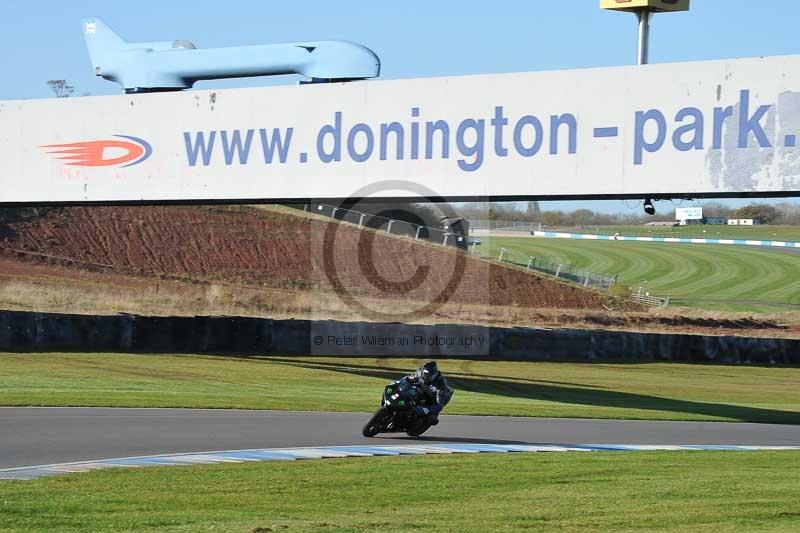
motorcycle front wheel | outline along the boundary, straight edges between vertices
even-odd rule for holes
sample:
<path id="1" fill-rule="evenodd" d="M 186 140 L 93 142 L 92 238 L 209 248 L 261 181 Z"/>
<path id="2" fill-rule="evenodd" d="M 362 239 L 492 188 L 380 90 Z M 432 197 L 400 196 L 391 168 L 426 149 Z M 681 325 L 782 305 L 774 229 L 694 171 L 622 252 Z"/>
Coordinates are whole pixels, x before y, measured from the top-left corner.
<path id="1" fill-rule="evenodd" d="M 391 415 L 385 407 L 380 407 L 374 414 L 361 430 L 364 437 L 373 437 L 385 429 L 386 425 L 390 419 Z"/>

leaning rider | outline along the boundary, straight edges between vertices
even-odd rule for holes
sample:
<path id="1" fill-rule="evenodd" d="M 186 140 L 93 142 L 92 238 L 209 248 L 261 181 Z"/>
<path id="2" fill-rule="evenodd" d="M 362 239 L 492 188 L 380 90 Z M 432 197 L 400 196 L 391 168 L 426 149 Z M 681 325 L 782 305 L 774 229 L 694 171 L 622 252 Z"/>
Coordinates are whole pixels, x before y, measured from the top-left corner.
<path id="1" fill-rule="evenodd" d="M 450 400 L 453 394 L 454 390 L 450 388 L 445 377 L 439 370 L 436 361 L 428 361 L 414 373 L 408 376 L 408 380 L 420 386 L 429 399 L 429 405 L 424 407 L 420 406 L 416 408 L 419 415 L 429 415 L 432 426 L 438 424 L 438 415 Z"/>

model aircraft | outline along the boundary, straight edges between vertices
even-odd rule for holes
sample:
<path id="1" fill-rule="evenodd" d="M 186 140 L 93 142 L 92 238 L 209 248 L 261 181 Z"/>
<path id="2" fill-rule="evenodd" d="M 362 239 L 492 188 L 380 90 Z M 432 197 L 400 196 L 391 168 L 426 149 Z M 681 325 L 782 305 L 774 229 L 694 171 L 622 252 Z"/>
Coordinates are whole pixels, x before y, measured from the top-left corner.
<path id="1" fill-rule="evenodd" d="M 304 75 L 314 81 L 347 81 L 378 77 L 380 69 L 380 60 L 374 52 L 362 45 L 345 41 L 321 41 L 198 49 L 193 43 L 183 40 L 130 43 L 126 42 L 98 18 L 82 19 L 82 28 L 95 74 L 121 85 L 127 93 L 170 91 L 191 88 L 196 81 L 202 80 L 292 74 Z"/>

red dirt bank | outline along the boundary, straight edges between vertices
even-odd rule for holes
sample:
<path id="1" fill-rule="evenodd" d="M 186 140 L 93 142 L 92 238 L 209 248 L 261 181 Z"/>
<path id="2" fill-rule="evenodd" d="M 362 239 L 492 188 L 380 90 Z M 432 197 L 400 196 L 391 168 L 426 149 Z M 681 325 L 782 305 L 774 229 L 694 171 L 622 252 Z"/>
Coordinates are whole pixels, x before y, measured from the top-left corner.
<path id="1" fill-rule="evenodd" d="M 332 292 L 333 286 L 325 272 L 323 241 L 329 223 L 279 211 L 255 208 L 183 207 L 156 207 L 113 207 L 67 208 L 33 219 L 0 228 L 0 253 L 8 260 L 0 262 L 0 274 L 12 263 L 51 265 L 64 269 L 121 274 L 120 284 L 130 277 L 205 283 L 225 282 L 243 286 Z M 360 230 L 349 225 L 336 225 L 336 241 L 330 249 L 338 278 L 349 293 L 367 298 L 431 301 L 449 285 L 459 261 L 463 261 L 463 273 L 453 293 L 444 295 L 451 304 L 519 306 L 530 308 L 603 310 L 607 298 L 599 293 L 514 269 L 461 255 L 453 250 Z M 371 249 L 368 245 L 369 237 L 374 238 Z"/>

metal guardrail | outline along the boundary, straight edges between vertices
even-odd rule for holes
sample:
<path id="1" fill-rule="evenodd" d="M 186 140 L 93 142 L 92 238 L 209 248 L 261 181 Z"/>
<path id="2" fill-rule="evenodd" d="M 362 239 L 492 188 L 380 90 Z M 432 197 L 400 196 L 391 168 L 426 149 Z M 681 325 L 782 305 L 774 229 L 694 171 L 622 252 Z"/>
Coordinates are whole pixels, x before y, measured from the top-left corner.
<path id="1" fill-rule="evenodd" d="M 585 287 L 608 291 L 618 282 L 618 276 L 610 276 L 586 270 L 578 269 L 571 265 L 546 258 L 524 255 L 502 247 L 496 259 L 500 262 L 512 263 L 530 270 L 531 269 L 579 284 Z M 650 295 L 644 287 L 640 287 L 637 291 L 630 293 L 629 298 L 633 301 L 651 307 L 668 307 L 671 297 L 662 297 Z"/>
<path id="2" fill-rule="evenodd" d="M 516 231 L 524 232 L 528 232 L 541 229 L 541 224 L 537 222 L 514 221 L 502 220 L 468 219 L 470 230 Z"/>
<path id="3" fill-rule="evenodd" d="M 463 248 L 468 248 L 471 253 L 475 252 L 476 241 L 467 244 L 462 241 L 470 238 L 464 235 L 441 229 L 376 215 L 320 203 L 314 203 L 305 205 L 305 211 L 325 216 L 353 224 L 360 228 L 370 228 L 397 236 L 403 236 L 417 240 L 423 239 L 444 246 L 455 246 Z"/>
<path id="4" fill-rule="evenodd" d="M 547 258 L 525 255 L 501 247 L 497 260 L 501 262 L 511 263 L 529 270 L 534 270 L 551 275 L 557 278 L 564 279 L 583 286 L 608 291 L 617 281 L 617 276 L 610 276 L 586 270 L 580 269 L 566 263 L 554 261 Z"/>

